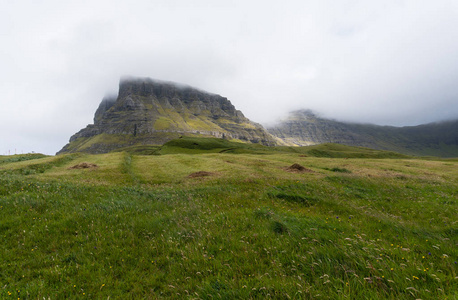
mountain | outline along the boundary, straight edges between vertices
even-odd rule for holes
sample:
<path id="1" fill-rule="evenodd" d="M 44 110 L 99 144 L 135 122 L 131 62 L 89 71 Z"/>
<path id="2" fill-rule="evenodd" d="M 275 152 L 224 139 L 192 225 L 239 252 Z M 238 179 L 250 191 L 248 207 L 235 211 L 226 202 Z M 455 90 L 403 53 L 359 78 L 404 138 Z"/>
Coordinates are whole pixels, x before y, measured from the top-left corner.
<path id="1" fill-rule="evenodd" d="M 333 143 L 399 152 L 404 154 L 426 156 L 458 157 L 458 120 L 445 122 L 403 127 L 383 126 L 341 122 L 319 117 L 309 110 L 299 110 L 291 112 L 287 118 L 266 129 L 260 125 L 249 120 L 225 98 L 219 95 L 210 93 L 185 85 L 146 78 L 125 78 L 120 80 L 118 97 L 104 97 L 95 113 L 94 122 L 72 136 L 69 143 L 56 154 L 73 152 L 104 153 L 131 146 L 160 145 L 182 136 L 201 136 L 222 138 L 226 140 L 261 144 L 269 146 L 281 145 L 304 146 L 328 143 Z"/>
<path id="2" fill-rule="evenodd" d="M 316 115 L 311 110 L 298 110 L 290 113 L 288 117 L 277 124 L 266 128 L 271 134 L 281 139 L 288 145 L 303 146 L 327 143 L 335 143 L 353 146 L 359 146 L 382 150 L 388 150 L 410 155 L 427 155 L 447 157 L 458 157 L 458 120 L 414 126 L 399 127 L 389 126 L 382 126 L 367 124 L 348 123 L 322 118 Z"/>
<path id="3" fill-rule="evenodd" d="M 71 137 L 69 143 L 56 154 L 72 152 L 105 153 L 119 148 L 138 145 L 161 145 L 170 140 L 183 136 L 211 136 L 230 140 L 261 144 L 270 146 L 277 144 L 278 140 L 267 132 L 261 125 L 250 121 L 225 98 L 219 95 L 213 94 L 185 85 L 146 78 L 124 78 L 120 80 L 118 97 L 104 97 L 95 113 L 94 122 Z"/>

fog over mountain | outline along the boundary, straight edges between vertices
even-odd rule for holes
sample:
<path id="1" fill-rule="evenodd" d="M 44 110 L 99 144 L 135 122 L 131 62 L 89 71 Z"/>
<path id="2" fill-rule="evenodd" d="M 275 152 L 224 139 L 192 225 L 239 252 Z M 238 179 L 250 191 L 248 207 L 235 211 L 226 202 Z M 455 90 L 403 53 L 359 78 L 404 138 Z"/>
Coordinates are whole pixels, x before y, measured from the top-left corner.
<path id="1" fill-rule="evenodd" d="M 213 137 L 242 142 L 262 144 L 269 146 L 277 145 L 277 139 L 269 134 L 261 125 L 250 121 L 224 97 L 179 84 L 143 78 L 124 77 L 119 83 L 119 92 L 117 97 L 105 97 L 101 102 L 94 116 L 94 124 L 90 124 L 72 136 L 69 142 L 59 153 L 78 152 L 84 152 L 96 154 L 105 153 L 127 147 L 133 147 L 153 145 L 159 146 L 173 139 L 177 139 L 186 136 L 200 136 Z"/>
<path id="2" fill-rule="evenodd" d="M 274 125 L 266 128 L 246 118 L 241 111 L 236 109 L 228 99 L 216 94 L 206 92 L 186 85 L 146 78 L 125 77 L 120 80 L 118 97 L 107 96 L 103 98 L 94 115 L 94 123 L 88 125 L 70 137 L 69 142 L 57 154 L 80 152 L 99 154 L 114 151 L 132 151 L 151 154 L 156 153 L 157 149 L 168 142 L 180 140 L 184 137 L 200 137 L 215 138 L 236 142 L 259 144 L 267 146 L 307 146 L 328 143 L 332 143 L 383 150 L 418 156 L 458 157 L 458 120 L 421 125 L 400 127 L 340 122 L 319 117 L 309 110 L 296 110 Z"/>
<path id="3" fill-rule="evenodd" d="M 264 124 L 272 123 L 292 110 L 311 109 L 324 117 L 345 121 L 401 126 L 458 118 L 458 2 L 445 0 L 369 1 L 247 1 L 174 0 L 90 1 L 25 0 L 4 2 L 0 11 L 0 105 L 0 155 L 34 151 L 53 154 L 68 142 L 68 137 L 90 123 L 102 97 L 107 94 L 116 95 L 120 78 L 125 75 L 140 76 L 183 83 L 225 97 L 250 120 Z"/>

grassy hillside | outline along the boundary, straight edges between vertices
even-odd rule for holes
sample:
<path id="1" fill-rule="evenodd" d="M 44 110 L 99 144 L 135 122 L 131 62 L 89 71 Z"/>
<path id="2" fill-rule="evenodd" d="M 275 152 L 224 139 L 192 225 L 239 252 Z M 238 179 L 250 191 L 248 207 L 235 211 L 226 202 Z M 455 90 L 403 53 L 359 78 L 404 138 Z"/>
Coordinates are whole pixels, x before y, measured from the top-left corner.
<path id="1" fill-rule="evenodd" d="M 25 160 L 20 156 L 0 158 L 0 299 L 144 299 L 170 298 L 199 299 L 311 299 L 455 299 L 458 295 L 458 160 L 388 158 L 387 152 L 331 144 L 313 148 L 268 148 L 245 144 L 240 145 L 217 139 L 179 139 L 158 148 L 146 148 L 99 155 L 75 154 Z M 290 168 L 295 162 L 306 169 Z"/>
<path id="2" fill-rule="evenodd" d="M 349 146 L 338 144 L 325 144 L 303 147 L 293 147 L 280 146 L 274 147 L 264 146 L 259 144 L 243 143 L 214 138 L 190 137 L 184 137 L 169 141 L 160 147 L 154 146 L 146 146 L 122 148 L 117 151 L 125 151 L 134 154 L 156 155 L 175 154 L 181 153 L 186 154 L 218 153 L 247 154 L 263 154 L 286 153 L 294 153 L 301 154 L 305 156 L 337 158 L 406 158 L 409 156 L 389 151 L 376 150 L 362 147 Z"/>

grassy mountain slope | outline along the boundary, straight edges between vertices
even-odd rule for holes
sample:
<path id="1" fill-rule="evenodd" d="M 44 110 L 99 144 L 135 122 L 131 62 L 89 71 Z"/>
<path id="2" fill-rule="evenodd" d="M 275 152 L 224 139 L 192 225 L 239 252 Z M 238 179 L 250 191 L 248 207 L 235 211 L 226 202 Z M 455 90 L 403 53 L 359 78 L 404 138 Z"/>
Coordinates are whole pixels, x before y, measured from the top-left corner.
<path id="1" fill-rule="evenodd" d="M 403 158 L 330 158 L 322 153 L 373 151 L 369 149 L 332 145 L 291 149 L 320 150 L 321 158 L 283 148 L 260 148 L 263 154 L 253 154 L 256 148 L 246 148 L 247 153 L 223 151 L 234 148 L 232 143 L 216 139 L 179 139 L 161 148 L 165 155 L 135 155 L 137 150 L 96 155 L 74 154 L 28 160 L 1 158 L 0 175 L 0 298 L 41 299 L 125 299 L 190 298 L 211 299 L 320 298 L 327 299 L 452 299 L 458 296 L 458 226 L 456 217 L 458 188 L 458 161 Z M 301 173 L 287 168 L 296 162 L 308 169 Z M 69 169 L 83 163 L 98 165 L 85 169 Z M 199 150 L 201 154 L 185 154 L 189 150 Z"/>
<path id="2" fill-rule="evenodd" d="M 223 139 L 195 137 L 181 137 L 181 138 L 170 141 L 161 146 L 135 146 L 117 149 L 116 151 L 125 151 L 134 154 L 155 155 L 178 154 L 226 153 L 239 154 L 243 153 L 248 154 L 263 154 L 286 153 L 297 153 L 303 156 L 345 158 L 406 158 L 409 156 L 389 151 L 377 150 L 361 147 L 348 146 L 339 144 L 323 144 L 305 147 L 279 146 L 274 147 L 257 144 L 249 144 L 230 141 Z"/>

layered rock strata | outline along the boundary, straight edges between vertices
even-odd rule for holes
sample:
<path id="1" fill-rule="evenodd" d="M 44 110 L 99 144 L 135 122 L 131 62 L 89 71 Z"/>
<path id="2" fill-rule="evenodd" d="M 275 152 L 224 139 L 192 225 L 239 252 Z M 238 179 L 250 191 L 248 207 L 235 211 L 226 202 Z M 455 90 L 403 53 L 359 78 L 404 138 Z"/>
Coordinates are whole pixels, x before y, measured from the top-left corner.
<path id="1" fill-rule="evenodd" d="M 104 153 L 123 147 L 138 145 L 161 145 L 166 142 L 182 135 L 201 135 L 266 145 L 277 145 L 276 139 L 271 135 L 259 124 L 252 122 L 233 106 L 230 101 L 226 98 L 184 85 L 145 78 L 125 78 L 120 81 L 118 97 L 104 97 L 95 113 L 94 122 L 71 137 L 69 143 L 58 153 L 75 152 Z"/>

